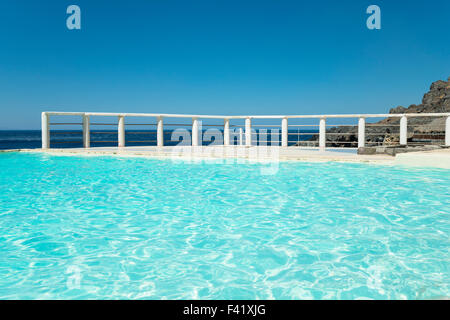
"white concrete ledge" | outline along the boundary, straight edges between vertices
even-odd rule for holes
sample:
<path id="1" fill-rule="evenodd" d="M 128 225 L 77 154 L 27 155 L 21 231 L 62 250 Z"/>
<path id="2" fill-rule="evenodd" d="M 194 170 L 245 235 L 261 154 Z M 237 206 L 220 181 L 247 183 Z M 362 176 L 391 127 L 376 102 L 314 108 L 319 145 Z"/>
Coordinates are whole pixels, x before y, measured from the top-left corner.
<path id="1" fill-rule="evenodd" d="M 429 167 L 446 169 L 450 169 L 450 149 L 437 149 L 439 150 L 425 151 L 421 152 L 401 153 L 396 155 L 395 160 L 395 164 L 419 167 Z"/>
<path id="2" fill-rule="evenodd" d="M 360 163 L 370 163 L 393 164 L 394 158 L 386 155 L 358 155 L 354 152 L 329 150 L 323 151 L 312 148 L 284 147 L 238 146 L 203 146 L 193 147 L 189 146 L 177 147 L 164 146 L 166 147 L 149 146 L 141 147 L 138 146 L 134 147 L 98 147 L 86 149 L 85 148 L 49 149 L 23 149 L 14 151 L 37 153 L 35 152 L 44 152 L 48 154 L 73 155 L 92 155 L 137 156 L 163 158 L 181 158 L 236 159 L 243 159 L 260 160 L 265 162 L 270 161 L 304 161 L 325 162 L 330 161 Z"/>
<path id="3" fill-rule="evenodd" d="M 400 153 L 394 157 L 386 155 L 360 155 L 351 152 L 331 150 L 323 151 L 312 148 L 289 147 L 233 146 L 200 146 L 194 147 L 188 146 L 178 147 L 136 146 L 134 147 L 97 147 L 88 149 L 82 148 L 48 149 L 22 149 L 0 150 L 0 153 L 15 152 L 41 153 L 65 155 L 116 156 L 144 157 L 155 158 L 178 158 L 225 159 L 249 159 L 257 161 L 294 161 L 317 162 L 336 162 L 367 163 L 389 165 L 398 165 L 416 167 L 425 167 L 446 169 L 450 169 L 450 149 L 441 149 L 423 152 Z"/>

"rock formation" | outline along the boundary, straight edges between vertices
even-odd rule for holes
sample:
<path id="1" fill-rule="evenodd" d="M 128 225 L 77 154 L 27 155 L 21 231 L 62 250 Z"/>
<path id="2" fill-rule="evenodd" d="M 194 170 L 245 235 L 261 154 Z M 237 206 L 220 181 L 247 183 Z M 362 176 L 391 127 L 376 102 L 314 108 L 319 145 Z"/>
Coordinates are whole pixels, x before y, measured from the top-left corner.
<path id="1" fill-rule="evenodd" d="M 400 106 L 390 109 L 389 114 L 416 113 L 450 113 L 450 76 L 446 81 L 440 80 L 432 83 L 429 91 L 423 96 L 422 103 L 418 105 L 413 104 L 407 108 Z M 408 117 L 408 142 L 419 144 L 422 141 L 438 141 L 444 139 L 445 131 L 445 118 L 415 117 Z M 366 137 L 368 145 L 398 145 L 399 135 L 399 118 L 387 118 L 375 123 L 367 123 L 366 128 Z M 337 126 L 327 130 L 327 146 L 338 147 L 357 147 L 357 134 L 358 130 L 357 126 Z M 318 136 L 314 136 L 310 141 L 318 140 Z"/>

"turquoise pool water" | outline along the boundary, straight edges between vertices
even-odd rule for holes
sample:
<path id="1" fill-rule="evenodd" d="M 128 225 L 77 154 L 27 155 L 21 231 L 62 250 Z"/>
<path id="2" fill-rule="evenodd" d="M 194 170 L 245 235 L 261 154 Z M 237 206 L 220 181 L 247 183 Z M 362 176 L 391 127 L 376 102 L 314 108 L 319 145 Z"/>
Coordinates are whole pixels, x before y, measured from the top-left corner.
<path id="1" fill-rule="evenodd" d="M 177 162 L 137 158 L 53 156 L 42 154 L 0 153 L 0 299 L 87 299 L 91 298 L 200 299 L 420 299 L 450 296 L 450 170 L 414 169 L 357 164 L 281 162 L 276 175 L 263 175 L 259 163 L 218 164 Z"/>

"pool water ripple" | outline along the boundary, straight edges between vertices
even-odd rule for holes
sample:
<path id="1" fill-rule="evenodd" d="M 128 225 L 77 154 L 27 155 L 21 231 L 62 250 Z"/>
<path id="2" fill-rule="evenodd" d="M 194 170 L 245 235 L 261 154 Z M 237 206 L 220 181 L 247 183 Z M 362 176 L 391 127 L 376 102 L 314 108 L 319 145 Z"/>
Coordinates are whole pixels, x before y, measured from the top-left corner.
<path id="1" fill-rule="evenodd" d="M 0 155 L 0 298 L 5 299 L 136 299 L 421 299 L 450 296 L 450 170 L 418 169 L 360 164 L 281 162 L 276 175 L 261 175 L 261 165 L 254 163 L 221 164 L 133 158 L 55 156 L 42 154 L 7 153 Z"/>

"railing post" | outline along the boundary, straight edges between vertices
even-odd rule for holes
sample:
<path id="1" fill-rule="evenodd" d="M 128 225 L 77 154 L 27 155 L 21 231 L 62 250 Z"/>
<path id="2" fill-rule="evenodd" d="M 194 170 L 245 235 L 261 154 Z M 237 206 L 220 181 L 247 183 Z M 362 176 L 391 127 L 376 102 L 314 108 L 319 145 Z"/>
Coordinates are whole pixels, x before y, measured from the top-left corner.
<path id="1" fill-rule="evenodd" d="M 82 120 L 83 126 L 83 147 L 86 148 L 90 148 L 90 119 L 88 115 L 83 115 L 83 122 Z"/>
<path id="2" fill-rule="evenodd" d="M 358 122 L 358 148 L 361 148 L 365 146 L 365 118 L 361 117 Z"/>
<path id="3" fill-rule="evenodd" d="M 326 120 L 325 118 L 321 118 L 320 120 L 319 127 L 319 148 L 321 149 L 325 149 L 326 145 Z"/>
<path id="4" fill-rule="evenodd" d="M 42 145 L 42 149 L 45 149 L 50 148 L 50 123 L 49 121 L 50 117 L 46 112 L 42 112 L 41 117 L 41 129 Z"/>
<path id="5" fill-rule="evenodd" d="M 224 120 L 224 144 L 225 146 L 229 146 L 230 144 L 230 135 L 229 124 L 229 120 L 230 119 L 226 118 Z"/>
<path id="6" fill-rule="evenodd" d="M 252 144 L 252 140 L 251 123 L 251 117 L 250 119 L 249 117 L 245 119 L 245 140 L 246 146 L 251 146 Z"/>
<path id="7" fill-rule="evenodd" d="M 243 129 L 241 128 L 239 128 L 239 145 L 241 145 L 242 147 L 243 143 Z"/>
<path id="8" fill-rule="evenodd" d="M 407 145 L 407 118 L 406 116 L 402 116 L 400 120 L 400 145 Z"/>
<path id="9" fill-rule="evenodd" d="M 163 117 L 159 116 L 158 118 L 157 116 L 157 146 L 160 147 L 164 146 L 164 136 L 163 121 Z"/>
<path id="10" fill-rule="evenodd" d="M 198 119 L 196 118 L 192 118 L 192 146 L 198 146 L 199 142 L 198 130 L 199 128 L 198 123 Z"/>
<path id="11" fill-rule="evenodd" d="M 287 118 L 283 118 L 282 120 L 281 127 L 282 132 L 281 143 L 282 147 L 287 147 L 288 145 L 288 120 Z"/>
<path id="12" fill-rule="evenodd" d="M 446 119 L 445 126 L 445 146 L 450 146 L 450 117 L 449 115 Z"/>
<path id="13" fill-rule="evenodd" d="M 125 147 L 125 129 L 124 116 L 118 116 L 118 147 Z"/>

